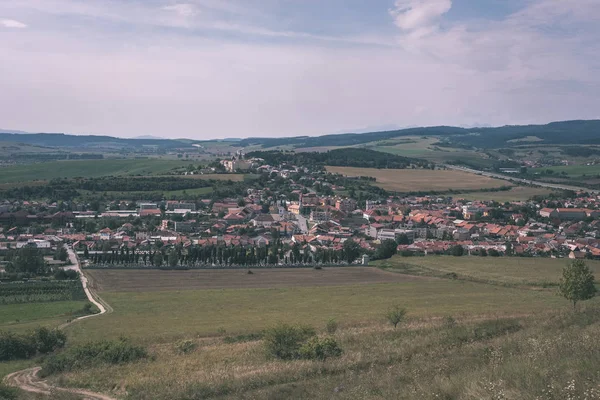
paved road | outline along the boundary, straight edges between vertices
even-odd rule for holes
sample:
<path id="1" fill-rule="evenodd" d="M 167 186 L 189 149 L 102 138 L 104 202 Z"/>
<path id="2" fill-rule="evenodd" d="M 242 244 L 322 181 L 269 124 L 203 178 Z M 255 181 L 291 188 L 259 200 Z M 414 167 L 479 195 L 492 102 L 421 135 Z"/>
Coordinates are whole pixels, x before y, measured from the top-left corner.
<path id="1" fill-rule="evenodd" d="M 600 193 L 600 191 L 581 187 L 537 181 L 508 176 L 496 173 L 484 171 L 481 171 L 465 167 L 453 165 L 443 165 L 449 169 L 457 170 L 476 174 L 493 178 L 506 180 L 508 181 L 544 187 L 561 190 L 584 191 L 591 193 Z"/>
<path id="2" fill-rule="evenodd" d="M 3 381 L 10 386 L 17 387 L 27 392 L 39 394 L 46 396 L 51 396 L 57 392 L 65 392 L 80 395 L 87 400 L 116 400 L 113 398 L 102 394 L 80 389 L 63 388 L 51 385 L 45 380 L 41 379 L 38 374 L 42 367 L 34 367 L 8 374 Z M 99 313 L 82 316 L 60 326 L 59 329 L 63 329 L 67 326 L 77 321 L 102 315 L 114 311 L 111 307 L 96 294 L 91 291 L 88 287 L 88 280 L 81 270 L 77 256 L 74 251 L 66 246 L 72 265 L 68 268 L 76 270 L 80 273 L 80 277 L 84 290 L 89 301 L 95 305 L 100 311 Z"/>

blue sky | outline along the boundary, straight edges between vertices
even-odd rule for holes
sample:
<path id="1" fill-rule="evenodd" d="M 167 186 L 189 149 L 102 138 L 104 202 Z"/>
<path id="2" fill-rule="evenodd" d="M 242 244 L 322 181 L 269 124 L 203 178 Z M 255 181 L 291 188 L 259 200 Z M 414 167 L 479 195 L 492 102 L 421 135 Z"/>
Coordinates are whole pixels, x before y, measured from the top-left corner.
<path id="1" fill-rule="evenodd" d="M 600 118 L 600 8 L 597 0 L 127 0 L 0 0 L 0 127 L 19 130 L 127 136 L 152 135 L 201 139 L 230 137 L 311 135 L 425 125 L 492 125 L 542 123 L 556 120 Z"/>

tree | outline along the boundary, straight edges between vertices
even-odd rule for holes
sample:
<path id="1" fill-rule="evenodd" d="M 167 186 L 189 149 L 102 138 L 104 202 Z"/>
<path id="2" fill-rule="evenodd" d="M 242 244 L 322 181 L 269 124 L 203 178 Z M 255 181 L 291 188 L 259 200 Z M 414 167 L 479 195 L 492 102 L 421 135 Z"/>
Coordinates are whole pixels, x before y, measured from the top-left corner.
<path id="1" fill-rule="evenodd" d="M 375 259 L 387 259 L 391 257 L 397 253 L 397 244 L 394 240 L 390 239 L 385 239 L 381 244 L 375 253 Z"/>
<path id="2" fill-rule="evenodd" d="M 343 246 L 344 258 L 348 263 L 352 263 L 353 262 L 360 256 L 360 247 L 358 243 L 351 239 L 347 239 L 344 243 Z"/>
<path id="3" fill-rule="evenodd" d="M 456 256 L 459 257 L 464 255 L 464 248 L 460 245 L 455 245 L 450 248 L 450 253 L 452 256 Z"/>
<path id="4" fill-rule="evenodd" d="M 26 245 L 17 251 L 16 256 L 12 262 L 12 269 L 6 269 L 9 272 L 25 273 L 31 275 L 46 275 L 48 271 L 42 253 L 34 246 Z"/>
<path id="5" fill-rule="evenodd" d="M 400 245 L 408 245 L 410 244 L 410 240 L 408 236 L 406 234 L 402 233 L 397 238 L 397 244 Z"/>
<path id="6" fill-rule="evenodd" d="M 559 293 L 568 300 L 572 302 L 575 311 L 578 302 L 588 300 L 594 297 L 597 291 L 594 283 L 595 279 L 591 271 L 587 266 L 583 260 L 574 260 L 563 269 L 562 277 L 559 286 Z"/>
<path id="7" fill-rule="evenodd" d="M 173 268 L 177 266 L 178 262 L 178 255 L 176 250 L 174 249 L 169 253 L 168 258 L 168 262 L 169 266 Z"/>
<path id="8" fill-rule="evenodd" d="M 161 252 L 157 251 L 154 256 L 153 258 L 153 262 L 154 266 L 159 267 L 161 267 L 163 263 L 163 257 Z"/>
<path id="9" fill-rule="evenodd" d="M 62 246 L 59 245 L 54 255 L 54 259 L 56 260 L 60 260 L 61 261 L 66 262 L 68 258 L 68 254 L 66 249 Z"/>
<path id="10" fill-rule="evenodd" d="M 398 305 L 394 305 L 388 310 L 386 314 L 386 318 L 394 327 L 396 329 L 398 324 L 404 320 L 406 313 L 406 309 L 401 307 Z"/>

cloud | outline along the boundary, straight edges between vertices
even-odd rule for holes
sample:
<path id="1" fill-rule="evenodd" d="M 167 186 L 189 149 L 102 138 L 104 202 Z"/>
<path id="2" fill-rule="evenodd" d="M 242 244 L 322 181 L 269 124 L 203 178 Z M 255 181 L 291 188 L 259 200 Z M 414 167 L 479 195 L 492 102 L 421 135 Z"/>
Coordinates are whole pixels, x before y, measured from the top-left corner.
<path id="1" fill-rule="evenodd" d="M 18 29 L 27 28 L 27 25 L 19 21 L 14 20 L 10 19 L 4 19 L 0 20 L 0 26 L 2 26 L 8 28 L 16 28 Z"/>
<path id="2" fill-rule="evenodd" d="M 219 137 L 304 135 L 355 130 L 360 127 L 539 123 L 564 119 L 597 118 L 600 101 L 600 33 L 598 0 L 510 0 L 524 5 L 516 12 L 491 19 L 461 17 L 457 6 L 453 17 L 445 19 L 451 1 L 398 0 L 393 12 L 385 5 L 368 9 L 378 16 L 356 30 L 330 29 L 338 20 L 306 21 L 289 25 L 282 15 L 291 1 L 271 0 L 235 1 L 215 0 L 0 0 L 0 14 L 28 23 L 31 29 L 2 31 L 0 53 L 12 63 L 0 63 L 0 119 L 5 125 L 28 131 L 56 131 L 134 136 L 149 134 L 170 137 L 215 138 Z M 184 8 L 163 9 L 184 4 L 194 5 L 197 15 Z M 292 2 L 317 9 L 321 1 Z M 249 16 L 243 8 L 254 6 L 261 15 Z M 331 4 L 343 7 L 345 0 L 331 0 Z M 365 16 L 358 13 L 351 17 L 363 22 Z M 71 118 L 62 118 L 66 108 Z"/>
<path id="3" fill-rule="evenodd" d="M 394 23 L 401 29 L 406 32 L 412 32 L 421 35 L 432 32 L 436 28 L 439 18 L 450 10 L 452 6 L 452 0 L 396 0 L 395 7 L 389 11 L 394 19 Z"/>
<path id="4" fill-rule="evenodd" d="M 188 18 L 194 16 L 198 14 L 198 10 L 196 6 L 192 4 L 186 3 L 181 3 L 168 6 L 164 6 L 163 9 L 169 11 L 174 12 L 180 16 Z"/>

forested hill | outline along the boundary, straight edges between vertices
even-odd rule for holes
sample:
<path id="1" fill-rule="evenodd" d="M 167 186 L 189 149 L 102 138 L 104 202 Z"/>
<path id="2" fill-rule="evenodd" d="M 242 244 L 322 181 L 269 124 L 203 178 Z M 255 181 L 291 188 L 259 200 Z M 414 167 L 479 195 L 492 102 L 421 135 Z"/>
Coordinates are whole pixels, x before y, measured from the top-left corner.
<path id="1" fill-rule="evenodd" d="M 533 138 L 541 144 L 600 144 L 600 120 L 580 120 L 556 122 L 544 125 L 509 126 L 490 128 L 465 128 L 445 126 L 413 128 L 390 131 L 357 134 L 351 133 L 319 136 L 315 137 L 261 138 L 250 138 L 228 142 L 237 146 L 245 147 L 258 145 L 266 149 L 281 146 L 291 146 L 295 148 L 335 146 L 350 146 L 408 136 L 434 136 L 451 145 L 457 145 L 484 148 L 494 148 L 503 147 L 524 138 Z M 200 143 L 210 138 L 174 139 L 128 139 L 105 136 L 50 134 L 22 134 L 0 133 L 0 142 L 13 142 L 41 146 L 70 148 L 77 147 L 82 148 L 95 146 L 125 148 L 148 146 L 155 146 L 162 149 L 171 149 L 191 146 L 192 143 Z"/>
<path id="2" fill-rule="evenodd" d="M 177 148 L 187 145 L 186 141 L 165 139 L 134 139 L 118 138 L 107 136 L 81 135 L 70 135 L 58 133 L 23 134 L 13 133 L 0 133 L 0 142 L 7 142 L 20 143 L 39 146 L 63 148 L 82 147 L 93 147 L 97 146 L 106 147 L 130 147 L 155 146 L 166 149 Z"/>
<path id="3" fill-rule="evenodd" d="M 296 147 L 349 146 L 407 136 L 435 136 L 442 137 L 450 143 L 485 148 L 492 148 L 505 146 L 509 142 L 529 137 L 535 137 L 545 144 L 600 144 L 600 120 L 581 120 L 575 121 L 554 122 L 544 125 L 508 126 L 492 128 L 463 128 L 446 126 L 415 128 L 373 133 L 328 135 L 316 137 L 270 138 L 251 138 L 243 140 L 238 144 L 243 146 L 256 145 L 261 145 L 265 148 L 287 145 Z"/>
<path id="4" fill-rule="evenodd" d="M 301 152 L 297 153 L 293 152 L 277 151 L 257 151 L 246 154 L 248 158 L 263 158 L 267 164 L 274 165 L 289 164 L 299 166 L 346 166 L 366 168 L 380 168 L 401 169 L 410 168 L 412 165 L 423 168 L 429 168 L 435 165 L 425 160 L 403 157 L 396 155 L 367 149 L 350 148 L 338 149 L 325 152 Z"/>

